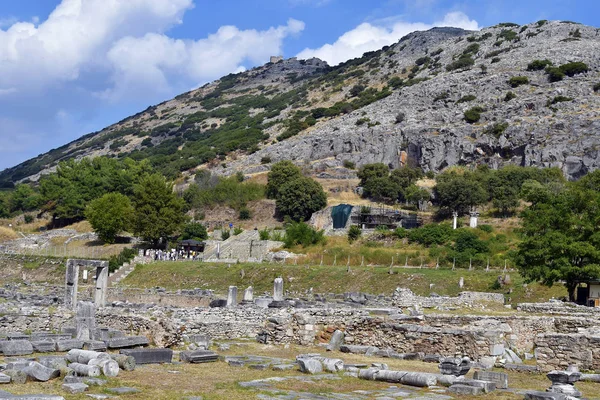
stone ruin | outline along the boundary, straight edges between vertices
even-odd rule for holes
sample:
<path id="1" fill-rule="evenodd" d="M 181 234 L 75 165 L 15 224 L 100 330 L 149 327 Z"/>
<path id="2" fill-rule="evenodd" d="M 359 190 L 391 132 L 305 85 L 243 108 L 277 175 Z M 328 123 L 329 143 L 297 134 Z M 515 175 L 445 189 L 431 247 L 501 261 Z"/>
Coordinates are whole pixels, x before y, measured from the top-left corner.
<path id="1" fill-rule="evenodd" d="M 579 380 L 600 383 L 600 375 L 579 373 L 574 367 L 564 371 L 569 364 L 592 370 L 600 369 L 599 312 L 585 308 L 565 308 L 558 303 L 519 306 L 519 311 L 512 315 L 493 315 L 444 314 L 448 310 L 473 308 L 483 310 L 492 303 L 503 308 L 503 295 L 465 292 L 456 297 L 418 296 L 406 289 L 398 288 L 393 294 L 376 296 L 364 293 L 320 294 L 309 290 L 302 294 L 285 292 L 283 278 L 274 279 L 272 292 L 255 296 L 253 286 L 248 287 L 239 295 L 237 286 L 229 286 L 226 299 L 213 299 L 215 307 L 186 307 L 109 301 L 106 286 L 107 263 L 70 260 L 67 267 L 64 291 L 65 307 L 52 314 L 44 314 L 44 305 L 26 306 L 19 304 L 17 313 L 8 312 L 0 320 L 0 331 L 8 332 L 0 340 L 0 349 L 5 356 L 26 357 L 34 352 L 67 353 L 51 357 L 66 365 L 59 368 L 49 363 L 45 356 L 10 365 L 23 373 L 5 371 L 0 380 L 16 382 L 20 379 L 54 379 L 63 376 L 66 391 L 82 390 L 100 375 L 111 376 L 135 365 L 171 362 L 174 358 L 191 363 L 218 362 L 218 355 L 210 350 L 213 340 L 255 337 L 257 341 L 271 345 L 293 344 L 311 346 L 320 341 L 323 352 L 299 356 L 294 361 L 254 356 L 225 357 L 225 362 L 238 366 L 279 371 L 296 369 L 309 375 L 344 373 L 354 377 L 419 388 L 442 386 L 448 395 L 455 397 L 486 394 L 494 390 L 510 390 L 508 372 L 547 373 L 551 383 L 547 392 L 526 392 L 527 398 L 559 399 L 580 397 L 581 393 L 573 384 Z M 389 370 L 385 358 L 439 363 L 439 374 Z M 95 270 L 92 301 L 78 301 L 78 275 L 82 267 Z M 369 365 L 346 363 L 344 353 L 358 354 L 378 359 Z M 192 291 L 185 296 L 214 296 L 210 290 Z M 0 313 L 18 305 L 12 300 L 0 304 Z M 179 354 L 173 354 L 172 346 L 186 346 Z M 536 313 L 553 311 L 553 316 L 537 316 Z M 18 315 L 31 315 L 40 317 L 24 319 Z M 147 348 L 153 341 L 159 348 Z M 229 345 L 222 344 L 218 348 L 226 350 Z M 504 373 L 491 368 L 504 368 Z M 0 291 L 0 297 L 9 293 Z"/>

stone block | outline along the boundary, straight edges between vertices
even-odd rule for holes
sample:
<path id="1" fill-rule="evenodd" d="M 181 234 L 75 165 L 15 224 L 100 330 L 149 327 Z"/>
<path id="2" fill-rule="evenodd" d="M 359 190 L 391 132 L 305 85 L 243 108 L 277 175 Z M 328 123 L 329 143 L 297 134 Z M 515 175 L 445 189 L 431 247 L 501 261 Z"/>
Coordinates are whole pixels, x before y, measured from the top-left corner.
<path id="1" fill-rule="evenodd" d="M 339 351 L 340 347 L 343 343 L 344 339 L 344 332 L 340 330 L 336 330 L 333 334 L 326 349 L 328 351 Z"/>
<path id="2" fill-rule="evenodd" d="M 37 381 L 45 382 L 52 379 L 58 378 L 60 375 L 60 371 L 57 369 L 47 367 L 37 362 L 31 362 L 28 367 L 23 370 L 27 375 Z"/>
<path id="3" fill-rule="evenodd" d="M 471 367 L 471 360 L 467 357 L 461 357 L 463 358 L 455 357 L 447 357 L 443 359 L 439 365 L 440 373 L 446 375 L 463 376 L 467 374 Z"/>
<path id="4" fill-rule="evenodd" d="M 4 356 L 15 356 L 32 354 L 34 349 L 30 341 L 22 340 L 9 340 L 11 341 L 0 342 L 0 347 Z"/>
<path id="5" fill-rule="evenodd" d="M 535 373 L 539 372 L 539 370 L 538 366 L 520 364 L 506 363 L 504 366 L 505 369 L 511 370 L 519 372 L 528 372 Z"/>
<path id="6" fill-rule="evenodd" d="M 470 386 L 462 384 L 454 384 L 448 388 L 448 392 L 453 393 L 460 395 L 466 395 L 471 396 L 476 395 L 480 395 L 484 393 L 483 389 L 478 387 Z"/>
<path id="7" fill-rule="evenodd" d="M 471 379 L 464 379 L 458 384 L 462 384 L 475 387 L 481 388 L 484 392 L 485 393 L 489 393 L 495 390 L 497 385 L 493 382 L 483 380 Z"/>
<path id="8" fill-rule="evenodd" d="M 380 350 L 376 347 L 372 346 L 349 345 L 341 345 L 340 347 L 340 351 L 345 353 L 360 354 L 366 354 L 369 352 L 376 352 Z"/>
<path id="9" fill-rule="evenodd" d="M 84 350 L 96 351 L 103 352 L 107 350 L 107 346 L 105 342 L 103 341 L 93 340 L 89 340 L 91 341 L 85 341 L 83 347 Z"/>
<path id="10" fill-rule="evenodd" d="M 548 379 L 553 383 L 566 384 L 573 384 L 580 380 L 582 374 L 578 371 L 573 371 L 569 372 L 567 371 L 563 371 L 553 370 L 547 374 Z"/>
<path id="11" fill-rule="evenodd" d="M 11 380 L 12 383 L 19 384 L 25 384 L 27 381 L 27 374 L 20 370 L 5 370 L 4 373 L 9 376 L 10 376 Z"/>
<path id="12" fill-rule="evenodd" d="M 74 349 L 82 349 L 84 344 L 83 340 L 74 339 L 70 339 L 68 340 L 58 340 L 56 343 L 56 351 L 63 352 L 65 352 Z"/>
<path id="13" fill-rule="evenodd" d="M 62 389 L 71 394 L 77 394 L 84 393 L 89 387 L 89 386 L 83 383 L 66 383 L 62 385 Z"/>
<path id="14" fill-rule="evenodd" d="M 495 383 L 497 389 L 508 389 L 508 375 L 504 373 L 493 372 L 489 371 L 475 371 L 473 379 L 477 380 L 486 381 Z"/>
<path id="15" fill-rule="evenodd" d="M 109 339 L 107 342 L 107 347 L 110 349 L 116 349 L 134 347 L 143 346 L 147 346 L 149 343 L 148 339 L 144 336 L 128 336 L 126 337 L 120 337 Z"/>
<path id="16" fill-rule="evenodd" d="M 151 348 L 147 349 L 126 349 L 120 350 L 120 354 L 128 356 L 132 356 L 135 360 L 137 364 L 152 364 L 171 363 L 173 356 L 173 350 L 169 349 L 160 349 Z"/>
<path id="17" fill-rule="evenodd" d="M 301 372 L 312 374 L 315 374 L 320 373 L 323 371 L 323 367 L 320 361 L 310 358 L 304 358 L 306 359 L 301 359 L 297 360 Z"/>
<path id="18" fill-rule="evenodd" d="M 505 349 L 503 344 L 492 344 L 494 345 L 490 345 L 490 355 L 493 356 L 502 356 L 504 353 Z"/>
<path id="19" fill-rule="evenodd" d="M 559 393 L 546 392 L 538 391 L 527 391 L 524 395 L 524 400 L 567 400 L 567 396 L 563 394 Z"/>
<path id="20" fill-rule="evenodd" d="M 193 363 L 199 363 L 216 362 L 218 359 L 218 355 L 212 351 L 202 350 L 196 351 L 184 351 L 180 352 L 180 361 L 184 362 Z"/>
<path id="21" fill-rule="evenodd" d="M 10 383 L 11 379 L 10 376 L 7 375 L 3 373 L 0 373 L 0 384 L 5 384 Z"/>
<path id="22" fill-rule="evenodd" d="M 31 341 L 31 343 L 35 352 L 40 353 L 45 353 L 52 352 L 56 351 L 56 344 L 54 341 L 48 340 L 42 340 L 36 341 L 38 340 L 34 341 Z"/>

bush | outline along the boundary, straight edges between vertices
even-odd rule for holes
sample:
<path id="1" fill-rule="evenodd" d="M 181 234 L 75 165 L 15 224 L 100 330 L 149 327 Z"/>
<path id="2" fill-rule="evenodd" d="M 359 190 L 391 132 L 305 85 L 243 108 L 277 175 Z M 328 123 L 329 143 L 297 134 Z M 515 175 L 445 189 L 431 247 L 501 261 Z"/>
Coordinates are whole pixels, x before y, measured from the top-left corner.
<path id="1" fill-rule="evenodd" d="M 259 231 L 259 239 L 262 240 L 269 240 L 270 236 L 269 230 L 266 228 L 264 229 Z"/>
<path id="2" fill-rule="evenodd" d="M 194 220 L 199 221 L 204 220 L 205 218 L 205 212 L 200 210 L 201 211 L 196 211 L 194 214 Z"/>
<path id="3" fill-rule="evenodd" d="M 552 99 L 553 100 L 548 100 L 546 106 L 549 107 L 558 103 L 563 102 L 569 102 L 573 100 L 574 99 L 569 97 L 563 96 L 557 96 Z"/>
<path id="4" fill-rule="evenodd" d="M 549 81 L 552 82 L 556 82 L 561 81 L 564 77 L 565 75 L 563 71 L 558 67 L 547 67 L 545 71 L 548 76 Z"/>
<path id="5" fill-rule="evenodd" d="M 239 219 L 242 220 L 249 220 L 252 218 L 252 214 L 251 210 L 246 207 L 242 207 L 239 211 Z"/>
<path id="6" fill-rule="evenodd" d="M 470 69 L 475 63 L 475 62 L 470 55 L 463 55 L 457 60 L 453 62 L 446 66 L 446 69 L 448 72 L 453 71 L 460 69 L 463 70 Z"/>
<path id="7" fill-rule="evenodd" d="M 546 59 L 542 60 L 535 60 L 528 64 L 527 69 L 529 71 L 538 71 L 543 70 L 548 67 L 553 65 L 553 64 L 550 60 Z"/>
<path id="8" fill-rule="evenodd" d="M 397 124 L 400 123 L 402 123 L 405 119 L 405 113 L 401 112 L 396 115 L 396 119 L 395 120 Z"/>
<path id="9" fill-rule="evenodd" d="M 235 227 L 233 233 L 234 236 L 236 236 L 242 233 L 243 231 L 243 229 L 239 227 Z"/>
<path id="10" fill-rule="evenodd" d="M 451 240 L 453 233 L 452 226 L 445 224 L 429 224 L 419 228 L 413 229 L 408 232 L 408 237 L 411 242 L 415 242 L 427 246 L 434 245 L 432 244 L 440 245 L 444 244 Z"/>
<path id="11" fill-rule="evenodd" d="M 518 34 L 515 31 L 511 30 L 503 30 L 498 34 L 498 38 L 501 38 L 507 41 L 513 41 L 518 38 Z"/>
<path id="12" fill-rule="evenodd" d="M 589 71 L 588 65 L 582 62 L 572 62 L 570 63 L 564 64 L 559 67 L 562 72 L 566 75 L 570 77 L 572 77 L 575 75 L 587 72 Z"/>
<path id="13" fill-rule="evenodd" d="M 507 92 L 504 98 L 504 101 L 507 102 L 517 97 L 515 93 L 511 91 Z"/>
<path id="14" fill-rule="evenodd" d="M 260 161 L 263 165 L 271 163 L 271 157 L 267 156 L 263 156 L 265 157 L 262 157 Z"/>
<path id="15" fill-rule="evenodd" d="M 484 232 L 488 233 L 492 233 L 494 229 L 493 230 L 493 226 L 485 224 L 480 224 L 482 225 L 478 225 L 478 229 L 479 229 Z"/>
<path id="16" fill-rule="evenodd" d="M 502 60 L 498 57 L 493 57 L 495 58 L 492 58 L 491 63 L 494 64 L 492 63 L 497 63 L 501 61 Z"/>
<path id="17" fill-rule="evenodd" d="M 497 137 L 495 138 L 499 138 L 509 126 L 509 124 L 505 122 L 506 123 L 496 123 L 486 128 L 485 133 Z"/>
<path id="18" fill-rule="evenodd" d="M 395 236 L 399 239 L 407 238 L 408 232 L 405 228 L 399 227 L 394 230 L 394 236 Z"/>
<path id="19" fill-rule="evenodd" d="M 527 77 L 523 76 L 516 76 L 509 79 L 508 82 L 511 87 L 516 88 L 522 85 L 527 84 L 529 83 L 529 79 Z"/>
<path id="20" fill-rule="evenodd" d="M 31 214 L 26 214 L 25 216 L 24 214 L 24 219 L 25 223 L 27 223 L 28 224 L 33 222 L 34 220 L 34 216 L 30 215 Z"/>
<path id="21" fill-rule="evenodd" d="M 469 109 L 464 112 L 464 117 L 466 122 L 469 123 L 475 123 L 479 121 L 481 117 L 481 113 L 485 111 L 485 109 L 481 107 L 477 106 Z"/>
<path id="22" fill-rule="evenodd" d="M 189 222 L 184 226 L 181 237 L 181 240 L 186 240 L 190 239 L 199 241 L 206 240 L 208 236 L 206 228 L 203 224 L 196 222 Z"/>
<path id="23" fill-rule="evenodd" d="M 121 266 L 125 263 L 127 263 L 134 259 L 137 253 L 136 249 L 128 248 L 124 248 L 120 254 L 111 256 L 109 259 L 109 272 L 114 272 Z"/>
<path id="24" fill-rule="evenodd" d="M 352 243 L 358 239 L 361 236 L 362 232 L 360 228 L 356 225 L 353 225 L 349 228 L 348 233 L 348 240 L 351 244 Z"/>
<path id="25" fill-rule="evenodd" d="M 468 102 L 476 100 L 477 97 L 473 95 L 467 95 L 460 98 L 460 99 L 456 101 L 457 104 L 462 103 Z"/>
<path id="26" fill-rule="evenodd" d="M 320 230 L 318 231 L 309 225 L 303 222 L 293 222 L 287 225 L 284 239 L 285 247 L 289 248 L 296 245 L 300 245 L 303 247 L 323 243 L 325 242 L 324 231 Z"/>
<path id="27" fill-rule="evenodd" d="M 221 239 L 224 241 L 230 238 L 230 231 L 226 229 L 221 231 Z"/>
<path id="28" fill-rule="evenodd" d="M 304 221 L 310 218 L 313 213 L 322 209 L 327 205 L 327 196 L 323 190 L 322 186 L 317 182 L 310 178 L 303 177 L 288 182 L 281 187 L 276 202 L 277 210 L 284 216 L 288 216 L 295 221 Z"/>
<path id="29" fill-rule="evenodd" d="M 356 167 L 355 163 L 349 160 L 344 160 L 343 163 L 343 167 L 349 169 L 355 169 Z"/>

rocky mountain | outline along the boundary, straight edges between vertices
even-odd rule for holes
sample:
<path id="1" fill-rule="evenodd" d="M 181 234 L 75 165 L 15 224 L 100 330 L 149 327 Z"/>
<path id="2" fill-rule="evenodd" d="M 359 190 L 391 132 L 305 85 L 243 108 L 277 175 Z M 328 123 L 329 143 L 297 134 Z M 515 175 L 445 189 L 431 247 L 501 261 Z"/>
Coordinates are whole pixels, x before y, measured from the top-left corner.
<path id="1" fill-rule="evenodd" d="M 350 166 L 382 161 L 394 167 L 406 164 L 417 165 L 428 171 L 439 171 L 449 166 L 485 163 L 494 168 L 509 163 L 527 166 L 557 166 L 572 180 L 600 167 L 600 29 L 566 21 L 539 21 L 523 26 L 506 23 L 474 32 L 453 28 L 435 28 L 429 31 L 412 33 L 393 45 L 332 68 L 320 60 L 274 59 L 268 64 L 239 74 L 231 75 L 146 110 L 107 128 L 2 172 L 0 181 L 37 180 L 41 174 L 52 170 L 60 160 L 105 155 L 148 160 L 169 177 L 191 173 L 200 165 L 225 175 L 241 170 L 248 174 L 266 171 L 271 163 L 288 158 L 321 176 L 343 178 L 353 176 Z"/>

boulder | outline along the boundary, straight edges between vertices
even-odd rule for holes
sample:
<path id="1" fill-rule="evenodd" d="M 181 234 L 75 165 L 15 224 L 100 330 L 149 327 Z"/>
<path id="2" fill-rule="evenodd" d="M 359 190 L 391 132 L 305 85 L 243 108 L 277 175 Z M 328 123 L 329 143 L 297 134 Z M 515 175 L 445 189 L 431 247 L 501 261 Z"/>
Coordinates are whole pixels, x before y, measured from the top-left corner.
<path id="1" fill-rule="evenodd" d="M 60 377 L 60 371 L 57 369 L 49 368 L 37 362 L 31 362 L 28 367 L 22 370 L 30 377 L 38 381 L 45 382 L 52 379 Z"/>
<path id="2" fill-rule="evenodd" d="M 303 358 L 305 359 L 301 359 L 297 360 L 301 372 L 305 373 L 314 374 L 320 373 L 323 371 L 323 367 L 320 361 L 310 358 Z"/>

